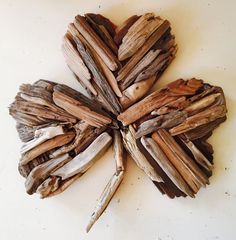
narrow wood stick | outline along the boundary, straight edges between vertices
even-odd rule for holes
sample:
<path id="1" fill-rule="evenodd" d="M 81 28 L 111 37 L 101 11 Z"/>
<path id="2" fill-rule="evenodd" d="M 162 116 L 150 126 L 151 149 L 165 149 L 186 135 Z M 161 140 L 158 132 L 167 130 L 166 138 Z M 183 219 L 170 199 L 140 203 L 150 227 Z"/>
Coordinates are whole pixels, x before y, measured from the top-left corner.
<path id="1" fill-rule="evenodd" d="M 120 130 L 113 130 L 114 138 L 113 146 L 115 161 L 116 159 L 116 172 L 118 173 L 125 170 L 124 156 L 124 152 L 122 139 L 121 134 L 119 131 Z"/>
<path id="2" fill-rule="evenodd" d="M 86 232 L 89 232 L 91 228 L 98 219 L 102 214 L 108 205 L 123 179 L 124 173 L 124 171 L 120 171 L 119 173 L 114 174 L 110 180 L 109 181 L 102 193 L 94 210 L 92 214 L 88 224 L 86 228 Z"/>

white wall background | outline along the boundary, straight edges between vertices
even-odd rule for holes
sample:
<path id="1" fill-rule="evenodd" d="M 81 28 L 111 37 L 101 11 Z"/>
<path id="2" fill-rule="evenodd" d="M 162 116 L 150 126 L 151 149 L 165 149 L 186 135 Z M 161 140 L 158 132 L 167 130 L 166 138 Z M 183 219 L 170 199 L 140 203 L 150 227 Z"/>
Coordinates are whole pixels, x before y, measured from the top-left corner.
<path id="1" fill-rule="evenodd" d="M 107 1 L 59 0 L 0 0 L 0 75 L 1 79 L 0 100 L 0 240 L 59 239 L 74 240 L 88 239 L 119 240 L 142 239 L 159 240 L 212 239 L 232 240 L 236 239 L 235 229 L 236 213 L 236 154 L 235 149 L 236 119 L 236 50 L 236 26 L 235 1 L 211 0 L 206 1 L 202 0 L 195 1 L 183 0 L 123 0 L 119 1 L 111 0 Z M 23 178 L 17 173 L 17 166 L 21 144 L 14 128 L 14 122 L 8 115 L 8 106 L 12 102 L 20 84 L 25 83 L 31 83 L 41 78 L 62 82 L 78 89 L 79 87 L 66 65 L 60 50 L 62 36 L 65 32 L 68 24 L 76 14 L 82 14 L 86 12 L 96 12 L 101 13 L 110 18 L 116 23 L 120 23 L 132 14 L 140 14 L 148 11 L 152 11 L 171 21 L 179 47 L 177 57 L 170 67 L 161 78 L 156 87 L 162 86 L 168 82 L 181 77 L 186 78 L 194 77 L 202 78 L 211 83 L 223 87 L 226 96 L 229 112 L 227 121 L 218 129 L 210 140 L 215 150 L 215 168 L 214 175 L 211 179 L 211 185 L 200 191 L 195 199 L 179 199 L 171 200 L 161 194 L 129 158 L 127 173 L 121 186 L 106 211 L 88 235 L 85 231 L 85 227 L 98 197 L 107 181 L 114 171 L 114 163 L 111 150 L 89 171 L 63 194 L 47 200 L 41 200 L 36 196 L 28 196 L 25 192 Z"/>

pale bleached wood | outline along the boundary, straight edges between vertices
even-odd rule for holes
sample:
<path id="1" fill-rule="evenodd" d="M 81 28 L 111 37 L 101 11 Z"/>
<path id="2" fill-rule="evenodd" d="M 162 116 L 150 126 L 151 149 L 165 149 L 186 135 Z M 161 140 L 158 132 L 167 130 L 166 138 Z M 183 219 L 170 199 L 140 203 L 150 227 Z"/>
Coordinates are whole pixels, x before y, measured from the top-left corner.
<path id="1" fill-rule="evenodd" d="M 25 183 L 26 190 L 28 194 L 33 194 L 37 189 L 44 181 L 46 179 L 49 177 L 52 171 L 67 163 L 67 162 L 71 160 L 71 157 L 67 154 L 63 154 L 65 155 L 62 155 L 57 158 L 52 159 L 36 167 L 31 171 L 26 180 Z"/>
<path id="2" fill-rule="evenodd" d="M 42 198 L 42 199 L 46 197 L 52 192 L 56 191 L 60 186 L 60 179 L 59 177 L 52 176 L 48 177 L 37 189 L 36 191 L 39 195 L 40 193 L 40 198 Z"/>
<path id="3" fill-rule="evenodd" d="M 82 174 L 88 170 L 95 162 L 99 157 L 101 157 L 108 148 L 110 146 L 112 139 L 111 137 L 107 132 L 103 133 L 94 140 L 92 144 L 91 144 L 82 152 L 75 157 L 69 162 L 51 174 L 51 175 L 55 176 L 59 176 L 64 180 L 77 174 Z"/>
<path id="4" fill-rule="evenodd" d="M 133 104 L 143 97 L 151 88 L 155 82 L 156 80 L 156 76 L 152 76 L 151 78 L 135 83 L 134 83 L 122 92 L 123 95 L 122 96 L 120 99 L 123 109 L 126 109 Z"/>
<path id="5" fill-rule="evenodd" d="M 93 87 L 90 81 L 91 79 L 91 74 L 90 74 L 88 69 L 84 63 L 76 48 L 72 45 L 71 41 L 73 41 L 74 40 L 70 39 L 70 35 L 68 34 L 67 33 L 64 37 L 64 43 L 62 47 L 62 51 L 66 60 L 67 63 L 72 72 L 73 72 L 94 95 L 97 95 L 96 91 Z"/>
<path id="6" fill-rule="evenodd" d="M 157 182 L 163 182 L 162 178 L 160 177 L 143 154 L 139 149 L 136 142 L 135 136 L 135 132 L 134 128 L 130 125 L 128 129 L 123 131 L 121 131 L 121 133 L 123 137 L 123 142 L 126 149 L 130 154 L 133 159 L 136 163 L 139 168 L 142 169 L 151 180 Z"/>
<path id="7" fill-rule="evenodd" d="M 119 173 L 115 173 L 109 181 L 102 193 L 94 210 L 92 214 L 88 224 L 86 228 L 86 232 L 89 232 L 92 227 L 94 224 L 102 214 L 108 205 L 123 179 L 124 175 L 124 171 L 120 171 Z"/>
<path id="8" fill-rule="evenodd" d="M 94 130 L 94 127 L 90 126 L 87 122 L 83 121 L 78 122 L 73 128 L 75 129 L 76 133 L 76 135 L 74 139 L 70 144 L 66 145 L 63 146 L 56 150 L 52 153 L 50 154 L 50 158 L 53 158 L 65 153 L 67 153 L 71 151 L 77 147 L 77 146 L 81 144 L 81 143 L 87 136 L 87 135 L 89 132 Z"/>
<path id="9" fill-rule="evenodd" d="M 23 144 L 21 148 L 21 154 L 23 154 L 28 151 L 42 143 L 49 139 L 50 139 L 59 135 L 64 134 L 64 132 L 63 127 L 59 125 L 60 126 L 53 126 L 45 128 L 40 128 L 42 129 L 35 130 L 34 135 L 34 139 L 33 139 L 30 141 Z"/>
<path id="10" fill-rule="evenodd" d="M 72 177 L 68 179 L 61 181 L 59 187 L 54 191 L 50 191 L 50 193 L 45 197 L 49 198 L 47 197 L 52 197 L 57 195 L 63 192 L 72 184 L 79 178 L 80 178 L 81 174 L 76 174 L 78 175 L 75 175 Z"/>
<path id="11" fill-rule="evenodd" d="M 32 149 L 22 155 L 20 162 L 21 165 L 24 165 L 31 161 L 40 155 L 44 153 L 57 147 L 63 146 L 63 145 L 68 143 L 75 137 L 75 133 L 73 132 L 67 132 L 67 133 L 57 136 L 44 142 Z"/>
<path id="12" fill-rule="evenodd" d="M 148 152 L 154 159 L 159 165 L 162 169 L 176 186 L 182 191 L 186 194 L 191 197 L 194 197 L 194 195 L 192 191 L 182 177 L 169 160 L 155 141 L 151 138 L 142 137 L 141 140 L 142 145 L 143 145 Z"/>

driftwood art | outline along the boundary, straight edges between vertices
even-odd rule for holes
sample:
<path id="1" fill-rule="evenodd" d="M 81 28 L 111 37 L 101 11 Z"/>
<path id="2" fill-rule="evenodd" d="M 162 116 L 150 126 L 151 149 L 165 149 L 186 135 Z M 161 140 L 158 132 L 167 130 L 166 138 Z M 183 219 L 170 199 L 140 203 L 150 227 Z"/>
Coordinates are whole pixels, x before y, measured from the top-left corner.
<path id="1" fill-rule="evenodd" d="M 226 105 L 223 90 L 219 87 L 213 86 L 195 78 L 187 80 L 179 79 L 148 95 L 149 90 L 158 79 L 174 58 L 177 48 L 174 37 L 171 33 L 170 24 L 167 20 L 163 20 L 151 13 L 140 16 L 132 16 L 118 27 L 105 17 L 95 14 L 85 14 L 85 16 L 76 16 L 74 22 L 69 25 L 68 31 L 64 37 L 62 49 L 68 65 L 80 83 L 87 91 L 88 97 L 65 85 L 44 80 L 40 80 L 32 84 L 23 84 L 8 111 L 17 122 L 17 129 L 20 138 L 23 142 L 19 164 L 19 173 L 26 178 L 25 185 L 28 194 L 38 193 L 43 198 L 51 197 L 62 192 L 91 168 L 91 167 L 112 144 L 114 153 L 114 170 L 109 181 L 99 199 L 88 224 L 87 231 L 91 228 L 106 208 L 119 186 L 124 176 L 126 168 L 126 151 L 162 193 L 172 198 L 189 196 L 193 198 L 201 188 L 207 185 L 213 169 L 213 150 L 207 140 L 217 126 L 226 120 Z"/>

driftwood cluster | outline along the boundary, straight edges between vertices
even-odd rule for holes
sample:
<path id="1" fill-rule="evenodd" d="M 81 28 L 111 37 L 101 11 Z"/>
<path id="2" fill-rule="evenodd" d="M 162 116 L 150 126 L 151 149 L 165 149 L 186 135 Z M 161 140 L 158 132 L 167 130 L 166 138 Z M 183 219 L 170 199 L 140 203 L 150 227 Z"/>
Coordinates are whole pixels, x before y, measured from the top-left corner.
<path id="1" fill-rule="evenodd" d="M 174 37 L 171 33 L 169 22 L 158 17 L 151 13 L 140 16 L 132 16 L 121 25 L 117 27 L 106 18 L 100 15 L 90 14 L 83 16 L 76 16 L 74 22 L 69 25 L 68 31 L 64 37 L 63 50 L 67 64 L 83 87 L 87 90 L 89 97 L 82 94 L 67 86 L 44 80 L 40 80 L 32 84 L 23 84 L 9 110 L 16 121 L 19 135 L 23 143 L 19 165 L 19 173 L 26 178 L 25 185 L 28 194 L 39 193 L 42 198 L 53 196 L 63 191 L 89 169 L 111 145 L 113 145 L 116 167 L 112 176 L 99 199 L 87 227 L 87 232 L 103 212 L 117 189 L 123 178 L 125 170 L 125 148 L 139 167 L 144 171 L 162 193 L 167 195 L 171 198 L 183 196 L 194 197 L 200 188 L 207 185 L 213 169 L 213 149 L 207 141 L 213 130 L 221 123 L 226 120 L 226 108 L 224 95 L 221 88 L 209 85 L 198 79 L 176 80 L 165 87 L 148 95 L 148 91 L 174 58 L 177 48 Z"/>
<path id="2" fill-rule="evenodd" d="M 106 110 L 118 116 L 118 114 L 147 94 L 147 93 L 171 62 L 175 56 L 177 49 L 174 36 L 171 33 L 170 23 L 166 20 L 163 20 L 150 12 L 142 16 L 133 16 L 126 20 L 121 26 L 117 27 L 106 18 L 100 15 L 90 14 L 85 14 L 85 16 L 76 16 L 74 22 L 69 25 L 67 33 L 64 37 L 63 46 L 63 52 L 67 63 L 69 67 L 74 73 L 79 82 L 84 86 L 90 96 L 98 100 Z"/>

